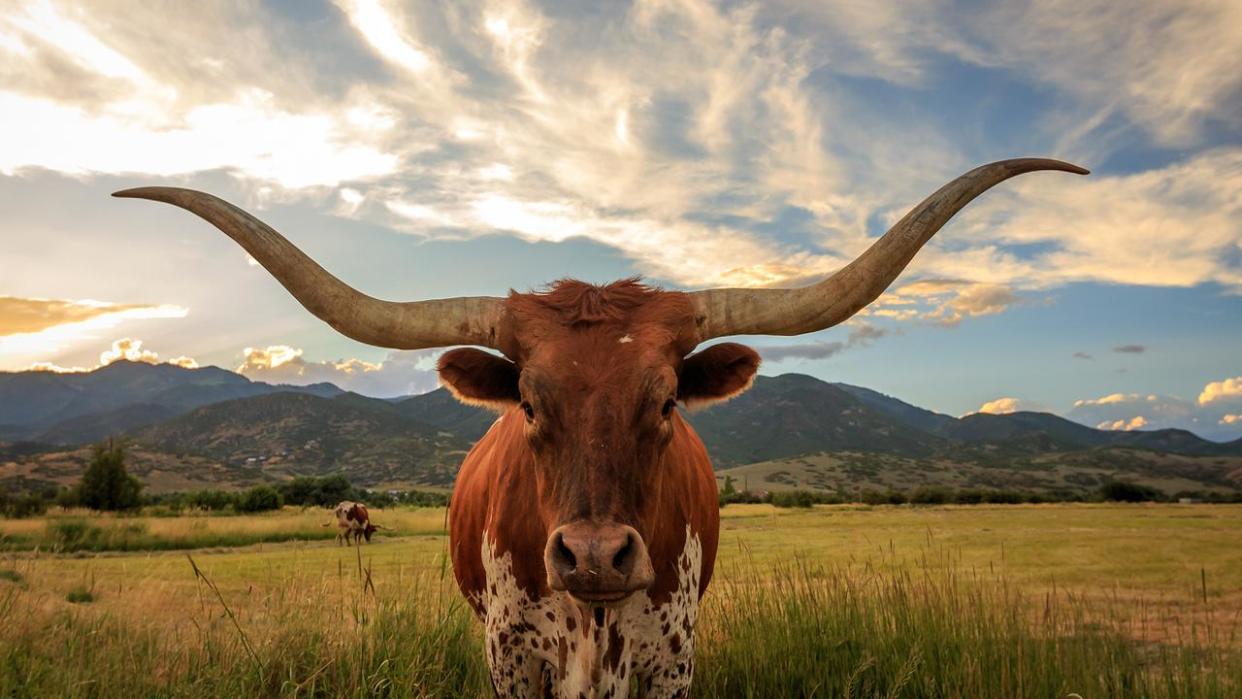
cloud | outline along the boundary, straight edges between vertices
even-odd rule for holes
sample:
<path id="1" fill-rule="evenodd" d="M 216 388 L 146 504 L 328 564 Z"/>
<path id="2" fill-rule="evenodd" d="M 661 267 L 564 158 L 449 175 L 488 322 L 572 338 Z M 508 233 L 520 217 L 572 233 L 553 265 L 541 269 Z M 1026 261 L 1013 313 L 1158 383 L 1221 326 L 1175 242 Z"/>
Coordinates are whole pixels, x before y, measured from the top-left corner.
<path id="1" fill-rule="evenodd" d="M 1242 376 L 1207 383 L 1198 397 L 1198 404 L 1204 406 L 1217 402 L 1242 399 Z"/>
<path id="2" fill-rule="evenodd" d="M 1237 424 L 1242 425 L 1242 414 L 1225 414 L 1218 422 L 1218 424 L 1225 425 L 1232 425 Z"/>
<path id="3" fill-rule="evenodd" d="M 438 378 L 434 368 L 434 360 L 444 350 L 392 351 L 382 361 L 374 363 L 352 358 L 329 361 L 310 361 L 304 358 L 302 350 L 284 345 L 261 348 L 248 347 L 244 350 L 242 363 L 236 368 L 237 372 L 254 380 L 281 384 L 304 385 L 325 382 L 332 383 L 343 389 L 371 396 L 385 398 L 425 393 L 438 387 Z"/>
<path id="4" fill-rule="evenodd" d="M 905 89 L 952 83 L 952 70 L 986 70 L 1056 96 L 1047 123 L 1033 123 L 1028 143 L 1042 150 L 1104 159 L 1091 145 L 1136 123 L 1169 144 L 1195 142 L 1207 116 L 1223 120 L 1242 80 L 1231 68 L 1242 32 L 1229 3 L 1171 6 L 1155 1 L 1009 2 L 974 11 L 910 0 L 832 4 L 664 2 L 617 3 L 582 14 L 515 0 L 410 5 L 369 0 L 343 0 L 315 19 L 316 42 L 298 42 L 308 25 L 264 4 L 216 4 L 116 13 L 90 2 L 32 3 L 0 20 L 0 172 L 139 173 L 168 177 L 217 170 L 233 174 L 255 195 L 305 197 L 339 214 L 431 239 L 460 239 L 499 234 L 548 243 L 583 237 L 618 250 L 640 272 L 677 286 L 763 286 L 805 281 L 841 267 L 874 241 L 874 222 L 894 220 L 981 149 L 948 142 L 922 115 L 903 119 L 856 85 L 880 80 Z M 1035 291 L 1081 280 L 1183 286 L 1212 282 L 1242 290 L 1238 265 L 1242 147 L 1228 146 L 1183 156 L 1155 170 L 1086 179 L 1050 174 L 1021 179 L 976 204 L 914 261 L 911 278 L 963 281 L 933 298 L 914 287 L 875 308 L 876 316 L 946 324 L 1003 312 Z M 785 229 L 791 213 L 805 221 Z"/>
<path id="5" fill-rule="evenodd" d="M 1090 360 L 1094 359 L 1092 355 L 1088 353 L 1082 351 L 1073 353 L 1073 357 L 1077 359 Z"/>
<path id="6" fill-rule="evenodd" d="M 59 326 L 106 318 L 113 319 L 163 317 L 170 312 L 171 307 L 134 304 L 118 304 L 88 300 L 59 300 L 0 296 L 0 336 L 41 332 Z"/>
<path id="7" fill-rule="evenodd" d="M 91 371 L 119 361 L 139 362 L 153 364 L 165 363 L 187 368 L 198 368 L 198 362 L 191 357 L 180 356 L 161 362 L 158 353 L 143 347 L 143 340 L 127 337 L 113 341 L 109 349 L 100 353 L 98 365 L 89 367 L 64 367 L 51 362 L 42 361 L 33 363 L 26 369 L 36 371 L 46 371 L 56 373 L 79 373 Z"/>
<path id="8" fill-rule="evenodd" d="M 1106 421 L 1096 425 L 1096 429 L 1116 431 L 1130 431 L 1142 429 L 1148 425 L 1148 421 L 1142 416 L 1134 416 L 1128 420 L 1121 419 L 1110 422 Z"/>
<path id="9" fill-rule="evenodd" d="M 1132 344 L 1128 344 L 1114 347 L 1112 351 L 1116 353 L 1129 354 L 1141 354 L 1147 351 L 1147 347 L 1143 345 Z"/>
<path id="10" fill-rule="evenodd" d="M 956 327 L 965 318 L 998 314 L 1023 301 L 1012 289 L 1002 284 L 975 282 L 959 279 L 926 279 L 902 285 L 885 293 L 865 313 L 897 320 L 916 320 L 946 327 Z"/>
<path id="11" fill-rule="evenodd" d="M 1003 397 L 990 401 L 986 402 L 974 413 L 979 413 L 999 415 L 1008 414 L 1031 408 L 1026 401 L 1012 397 Z"/>
<path id="12" fill-rule="evenodd" d="M 1145 429 L 1177 428 L 1190 430 L 1209 439 L 1238 439 L 1242 422 L 1228 417 L 1242 414 L 1242 376 L 1206 383 L 1196 400 L 1189 400 L 1175 396 L 1135 393 L 1114 393 L 1099 397 L 1076 400 L 1065 416 L 1078 422 L 1093 426 L 1122 424 L 1127 425 L 1137 416 L 1143 416 Z M 1101 429 L 1121 429 L 1112 427 L 1101 427 Z"/>
<path id="13" fill-rule="evenodd" d="M 781 362 L 794 359 L 811 360 L 825 359 L 833 356 L 844 350 L 856 347 L 865 347 L 873 341 L 886 335 L 888 331 L 870 324 L 854 323 L 847 339 L 843 341 L 801 343 L 785 345 L 763 346 L 757 348 L 763 360 L 769 362 Z"/>
<path id="14" fill-rule="evenodd" d="M 1242 237 L 1242 202 L 1235 194 L 1242 186 L 1242 147 L 1221 146 L 1159 168 L 1123 175 L 1093 175 L 1087 178 L 1046 176 L 1019 178 L 963 212 L 961 226 L 954 228 L 976 256 L 959 259 L 935 250 L 919 268 L 950 271 L 962 266 L 968 270 L 1000 270 L 1010 284 L 1031 288 L 1047 288 L 1079 281 L 1184 287 L 1214 282 L 1232 290 L 1242 290 L 1242 270 L 1237 263 Z M 1015 249 L 1037 250 L 1020 256 L 1008 251 Z"/>
<path id="15" fill-rule="evenodd" d="M 188 308 L 166 304 L 120 304 L 90 300 L 61 300 L 13 297 L 0 297 L 0 366 L 20 368 L 55 354 L 67 345 L 97 338 L 98 331 L 110 329 L 127 321 L 186 317 Z"/>

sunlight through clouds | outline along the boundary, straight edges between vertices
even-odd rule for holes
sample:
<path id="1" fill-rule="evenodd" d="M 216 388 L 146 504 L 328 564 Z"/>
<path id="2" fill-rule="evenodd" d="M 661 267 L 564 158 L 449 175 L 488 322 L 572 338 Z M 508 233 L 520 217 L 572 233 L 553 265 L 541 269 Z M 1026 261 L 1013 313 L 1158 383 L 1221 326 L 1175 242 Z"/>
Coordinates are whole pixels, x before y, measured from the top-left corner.
<path id="1" fill-rule="evenodd" d="M 126 305 L 87 300 L 73 301 L 0 297 L 0 369 L 21 368 L 54 354 L 80 341 L 97 337 L 99 331 L 113 328 L 127 321 L 186 317 L 189 309 L 172 305 Z"/>

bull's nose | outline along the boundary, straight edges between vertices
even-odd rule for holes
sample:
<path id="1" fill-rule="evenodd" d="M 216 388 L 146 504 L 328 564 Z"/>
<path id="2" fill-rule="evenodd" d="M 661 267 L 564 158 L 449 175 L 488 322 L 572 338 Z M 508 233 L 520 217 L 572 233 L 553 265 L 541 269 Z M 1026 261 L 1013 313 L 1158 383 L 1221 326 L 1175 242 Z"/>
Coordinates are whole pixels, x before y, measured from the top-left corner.
<path id="1" fill-rule="evenodd" d="M 549 538 L 545 550 L 545 564 L 551 589 L 566 591 L 582 600 L 594 602 L 618 601 L 635 591 L 649 588 L 655 578 L 646 546 L 638 532 L 631 526 L 588 522 L 576 522 L 556 528 Z"/>

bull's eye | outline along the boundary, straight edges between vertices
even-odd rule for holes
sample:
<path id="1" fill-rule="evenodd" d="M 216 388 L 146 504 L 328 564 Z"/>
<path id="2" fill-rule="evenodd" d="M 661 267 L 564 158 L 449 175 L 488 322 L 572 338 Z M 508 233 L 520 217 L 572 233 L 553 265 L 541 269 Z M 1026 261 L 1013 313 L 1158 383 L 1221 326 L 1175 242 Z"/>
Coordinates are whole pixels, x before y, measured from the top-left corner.
<path id="1" fill-rule="evenodd" d="M 670 398 L 662 405 L 661 413 L 662 417 L 666 418 L 670 417 L 676 405 L 675 399 Z"/>
<path id="2" fill-rule="evenodd" d="M 528 402 L 522 401 L 521 406 L 527 420 L 528 421 L 533 421 L 535 416 L 533 406 Z"/>

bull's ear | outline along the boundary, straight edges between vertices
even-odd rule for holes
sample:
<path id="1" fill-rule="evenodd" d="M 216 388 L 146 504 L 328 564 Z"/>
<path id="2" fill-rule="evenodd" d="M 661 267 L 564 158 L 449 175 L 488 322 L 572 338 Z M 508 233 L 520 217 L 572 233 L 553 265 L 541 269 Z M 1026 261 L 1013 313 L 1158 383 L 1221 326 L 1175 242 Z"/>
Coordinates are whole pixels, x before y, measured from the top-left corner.
<path id="1" fill-rule="evenodd" d="M 477 349 L 464 348 L 448 351 L 440 357 L 437 368 L 441 381 L 458 400 L 464 403 L 501 411 L 519 403 L 521 399 L 518 387 L 519 372 L 515 364 L 503 358 Z"/>
<path id="2" fill-rule="evenodd" d="M 678 383 L 678 400 L 690 407 L 698 407 L 729 399 L 742 393 L 750 387 L 760 363 L 760 357 L 753 349 L 737 343 L 721 343 L 689 356 L 684 361 Z"/>

